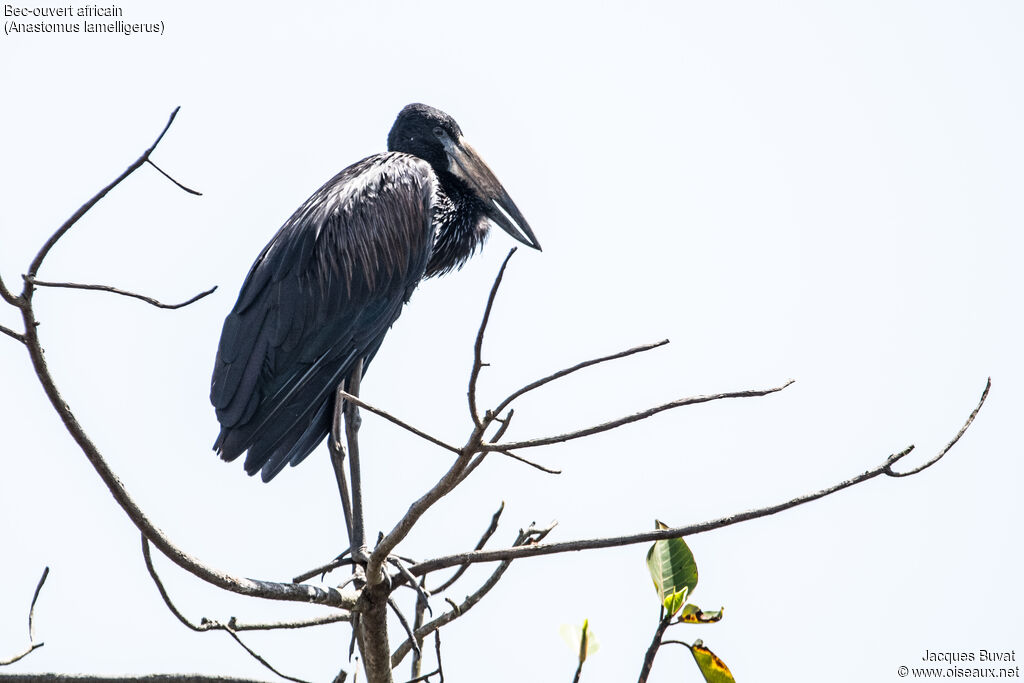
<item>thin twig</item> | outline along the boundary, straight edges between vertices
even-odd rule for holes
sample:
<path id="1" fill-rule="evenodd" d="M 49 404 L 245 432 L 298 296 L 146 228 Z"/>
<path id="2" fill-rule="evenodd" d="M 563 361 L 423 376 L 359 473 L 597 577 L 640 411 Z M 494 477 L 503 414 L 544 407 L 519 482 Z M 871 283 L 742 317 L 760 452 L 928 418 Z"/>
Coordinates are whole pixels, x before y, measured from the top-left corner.
<path id="1" fill-rule="evenodd" d="M 500 426 L 490 440 L 490 442 L 495 443 L 499 442 L 506 432 L 510 425 L 512 418 L 514 415 L 514 410 L 510 408 L 505 418 L 494 417 L 494 420 L 498 422 Z"/>
<path id="2" fill-rule="evenodd" d="M 451 555 L 421 562 L 410 569 L 413 574 L 418 576 L 447 567 L 470 563 L 506 561 L 522 558 L 592 549 L 616 547 L 699 534 L 750 520 L 772 515 L 827 496 L 884 474 L 890 476 L 901 476 L 890 468 L 915 449 L 912 445 L 890 456 L 881 464 L 863 473 L 818 491 L 800 496 L 784 502 L 686 526 L 613 537 L 588 539 L 546 544 L 540 544 L 487 551 L 481 550 Z M 986 400 L 991 383 L 990 379 L 977 405 L 954 440 L 940 452 L 943 456 L 970 425 Z"/>
<path id="3" fill-rule="evenodd" d="M 415 606 L 415 613 L 413 627 L 413 634 L 409 634 L 414 640 L 413 656 L 410 667 L 410 675 L 412 679 L 418 678 L 422 673 L 422 665 L 423 659 L 422 655 L 423 639 L 415 637 L 414 632 L 423 625 L 425 616 L 425 606 L 418 600 Z M 420 580 L 421 587 L 425 587 L 426 577 Z"/>
<path id="4" fill-rule="evenodd" d="M 497 530 L 500 518 L 503 512 L 505 505 L 503 500 L 497 511 L 493 514 L 489 525 L 482 535 L 475 547 L 475 551 L 482 549 Z M 460 566 L 456 572 L 446 581 L 432 591 L 435 594 L 441 593 L 451 587 L 465 572 L 469 568 L 469 564 Z"/>
<path id="5" fill-rule="evenodd" d="M 498 582 L 513 561 L 509 560 L 502 562 L 479 588 L 458 605 L 447 598 L 446 599 L 453 608 L 414 631 L 416 637 L 421 639 L 463 615 L 482 599 Z M 552 524 L 542 529 L 530 528 L 519 533 L 512 547 L 529 547 L 522 544 L 539 542 L 556 526 Z M 394 652 L 391 656 L 391 667 L 397 667 L 412 648 L 412 640 L 407 638 Z"/>
<path id="6" fill-rule="evenodd" d="M 26 337 L 19 333 L 0 324 L 0 332 L 22 343 L 26 343 Z"/>
<path id="7" fill-rule="evenodd" d="M 489 294 L 484 312 L 474 345 L 474 361 L 470 377 L 467 394 L 470 414 L 474 423 L 477 428 L 482 428 L 483 424 L 478 413 L 476 396 L 477 388 L 477 381 L 481 370 L 484 364 L 482 360 L 482 349 L 483 339 L 495 298 L 507 265 L 512 256 L 518 248 L 512 247 L 504 260 L 498 272 Z"/>
<path id="8" fill-rule="evenodd" d="M 439 674 L 439 683 L 444 683 L 444 678 L 443 667 L 441 655 L 441 648 L 440 631 L 436 629 L 434 633 L 435 637 L 435 648 L 437 663 L 437 670 Z"/>
<path id="9" fill-rule="evenodd" d="M 0 296 L 4 301 L 13 306 L 20 308 L 24 303 L 24 301 L 15 295 L 8 289 L 3 281 L 2 277 L 0 277 Z"/>
<path id="10" fill-rule="evenodd" d="M 347 557 L 351 549 L 346 549 L 338 556 L 329 562 L 300 574 L 292 579 L 292 583 L 302 583 L 317 575 L 321 575 L 321 580 L 328 573 L 339 567 L 354 563 L 352 559 Z"/>
<path id="11" fill-rule="evenodd" d="M 179 309 L 194 303 L 216 291 L 217 285 L 198 294 L 185 301 L 175 304 L 166 304 L 148 296 L 105 285 L 87 284 L 64 282 L 54 282 L 42 281 L 26 276 L 26 280 L 36 287 L 60 288 L 106 292 L 141 300 L 153 306 L 163 309 Z"/>
<path id="12" fill-rule="evenodd" d="M 389 597 L 386 602 L 392 609 L 406 633 L 407 638 L 411 640 L 413 651 L 416 656 L 422 656 L 418 643 L 413 631 L 404 615 L 398 607 L 393 598 Z"/>
<path id="13" fill-rule="evenodd" d="M 562 473 L 562 470 L 559 470 L 546 467 L 514 453 L 509 450 L 503 448 L 495 451 L 517 461 L 521 462 L 541 471 L 550 474 L 557 475 Z"/>
<path id="14" fill-rule="evenodd" d="M 241 647 L 266 668 L 281 678 L 297 683 L 308 683 L 306 680 L 287 675 L 281 672 L 273 666 L 264 658 L 244 643 L 238 635 L 231 629 L 227 627 L 226 631 Z"/>
<path id="15" fill-rule="evenodd" d="M 352 502 L 350 545 L 352 558 L 356 560 L 361 559 L 364 553 L 365 539 L 362 497 L 360 458 L 358 440 L 358 433 L 361 419 L 355 402 L 347 402 L 344 409 L 345 415 L 345 430 L 347 442 Z M 358 397 L 363 369 L 363 360 L 359 358 L 347 379 L 345 393 L 354 397 Z"/>
<path id="16" fill-rule="evenodd" d="M 482 444 L 482 449 L 496 451 L 537 447 L 576 439 L 607 431 L 648 418 L 658 413 L 675 408 L 730 398 L 741 398 L 760 397 L 781 391 L 792 384 L 796 380 L 790 380 L 782 385 L 764 390 L 748 390 L 682 398 L 598 425 L 558 435 L 502 444 L 488 443 Z"/>
<path id="17" fill-rule="evenodd" d="M 488 453 L 478 453 L 471 462 L 467 465 L 462 473 L 459 477 L 459 484 L 467 478 L 484 460 L 487 454 Z"/>
<path id="18" fill-rule="evenodd" d="M 635 347 L 609 355 L 581 362 L 571 367 L 556 372 L 528 384 L 517 390 L 504 399 L 493 412 L 498 415 L 517 398 L 528 392 L 580 370 L 594 365 L 622 358 L 661 347 L 668 344 L 669 340 L 665 339 L 660 341 Z"/>
<path id="19" fill-rule="evenodd" d="M 360 397 L 351 394 L 343 390 L 339 390 L 338 395 L 342 398 L 352 403 L 357 406 L 365 409 L 422 438 L 427 441 L 452 452 L 456 453 L 460 453 L 460 449 L 445 442 L 407 423 L 385 411 L 369 404 Z"/>
<path id="20" fill-rule="evenodd" d="M 412 574 L 401 559 L 395 556 L 389 556 L 386 561 L 396 567 L 401 575 L 406 581 L 417 593 L 417 604 L 423 606 L 432 614 L 432 610 L 429 605 L 429 594 L 426 590 Z"/>
<path id="21" fill-rule="evenodd" d="M 84 204 L 51 235 L 38 252 L 30 264 L 27 273 L 28 278 L 35 277 L 48 253 L 56 244 L 90 209 L 142 165 L 147 162 L 149 158 L 171 126 L 180 108 L 175 107 L 163 129 L 150 147 L 144 151 L 142 155 L 125 169 L 119 176 L 96 194 Z M 22 299 L 27 301 L 31 296 L 31 284 L 26 282 L 23 292 Z"/>
<path id="22" fill-rule="evenodd" d="M 916 474 L 928 468 L 940 460 L 945 454 L 949 452 L 964 434 L 973 422 L 979 412 L 987 397 L 991 387 L 991 376 L 987 381 L 986 386 L 979 402 L 962 427 L 949 443 L 932 458 L 916 468 L 910 470 L 905 472 L 895 472 L 890 467 L 886 468 L 886 474 L 893 477 L 903 477 Z M 888 465 L 894 464 L 895 460 Z"/>
<path id="23" fill-rule="evenodd" d="M 188 193 L 198 196 L 202 196 L 201 192 L 195 190 L 185 186 L 170 175 L 157 165 L 151 159 L 147 158 L 147 162 L 160 173 L 177 186 Z"/>
<path id="24" fill-rule="evenodd" d="M 28 621 L 29 645 L 21 652 L 11 657 L 4 659 L 0 659 L 0 666 L 5 666 L 19 661 L 37 649 L 43 646 L 45 643 L 36 641 L 34 622 L 34 613 L 35 607 L 43 586 L 49 574 L 49 568 L 47 565 L 44 569 L 35 589 L 30 605 Z"/>

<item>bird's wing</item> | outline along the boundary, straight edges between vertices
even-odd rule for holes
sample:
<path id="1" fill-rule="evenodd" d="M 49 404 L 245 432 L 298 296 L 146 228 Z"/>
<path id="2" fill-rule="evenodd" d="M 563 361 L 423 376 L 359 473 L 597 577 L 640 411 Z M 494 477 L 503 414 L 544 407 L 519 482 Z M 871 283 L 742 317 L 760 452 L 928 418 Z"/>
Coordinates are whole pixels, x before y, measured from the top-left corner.
<path id="1" fill-rule="evenodd" d="M 422 276 L 433 244 L 432 215 L 436 178 L 428 163 L 408 155 L 391 153 L 370 157 L 342 171 L 315 193 L 290 217 L 256 260 L 243 285 L 236 305 L 225 320 L 211 384 L 211 399 L 222 427 L 215 447 L 224 459 L 233 460 L 247 450 L 246 469 L 251 475 L 262 468 L 264 481 L 270 479 L 288 463 L 296 464 L 317 446 L 329 430 L 334 391 L 359 359 L 370 359 Z"/>

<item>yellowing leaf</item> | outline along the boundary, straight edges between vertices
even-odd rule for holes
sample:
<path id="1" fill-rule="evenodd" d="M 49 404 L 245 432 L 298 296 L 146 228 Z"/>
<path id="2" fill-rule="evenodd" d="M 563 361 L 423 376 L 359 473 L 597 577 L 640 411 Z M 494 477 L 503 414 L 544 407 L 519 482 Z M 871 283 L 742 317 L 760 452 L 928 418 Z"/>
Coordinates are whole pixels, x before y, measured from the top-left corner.
<path id="1" fill-rule="evenodd" d="M 680 615 L 678 620 L 682 623 L 692 623 L 696 624 L 713 623 L 720 621 L 724 615 L 724 608 L 717 611 L 713 611 L 703 612 L 700 608 L 693 604 L 687 604 Z"/>
<path id="2" fill-rule="evenodd" d="M 725 663 L 712 652 L 708 648 L 704 647 L 702 641 L 697 640 L 690 648 L 697 664 L 704 678 L 707 683 L 735 683 L 735 680 Z"/>

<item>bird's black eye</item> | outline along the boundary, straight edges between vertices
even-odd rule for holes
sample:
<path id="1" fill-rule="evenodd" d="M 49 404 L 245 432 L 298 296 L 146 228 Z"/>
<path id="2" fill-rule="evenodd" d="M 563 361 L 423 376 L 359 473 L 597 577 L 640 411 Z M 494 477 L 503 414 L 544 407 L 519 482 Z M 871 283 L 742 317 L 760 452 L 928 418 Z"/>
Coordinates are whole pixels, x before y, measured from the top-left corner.
<path id="1" fill-rule="evenodd" d="M 435 136 L 440 139 L 444 137 L 444 132 L 442 128 L 440 127 L 434 127 L 433 131 L 432 131 Z"/>

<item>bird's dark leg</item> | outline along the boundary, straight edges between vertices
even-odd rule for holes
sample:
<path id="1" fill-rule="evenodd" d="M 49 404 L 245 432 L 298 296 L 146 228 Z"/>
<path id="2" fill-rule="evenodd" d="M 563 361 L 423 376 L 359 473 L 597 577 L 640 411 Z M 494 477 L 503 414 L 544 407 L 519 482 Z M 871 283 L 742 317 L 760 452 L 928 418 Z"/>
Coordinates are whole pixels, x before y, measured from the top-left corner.
<path id="1" fill-rule="evenodd" d="M 366 559 L 366 550 L 361 489 L 361 480 L 357 434 L 361 423 L 358 407 L 351 402 L 346 402 L 344 409 L 346 438 L 348 445 L 349 464 L 352 494 L 351 539 L 352 558 L 357 561 Z M 355 365 L 346 383 L 346 391 L 353 396 L 359 395 L 361 377 L 363 370 L 363 362 L 361 358 Z"/>
<path id="2" fill-rule="evenodd" d="M 343 409 L 344 403 L 339 392 L 345 387 L 343 382 L 338 388 L 339 393 L 336 397 L 331 432 L 329 440 L 329 449 L 344 512 L 347 536 L 351 546 L 353 542 L 352 527 L 352 507 L 344 462 L 346 457 L 345 448 L 342 441 L 343 427 Z"/>

